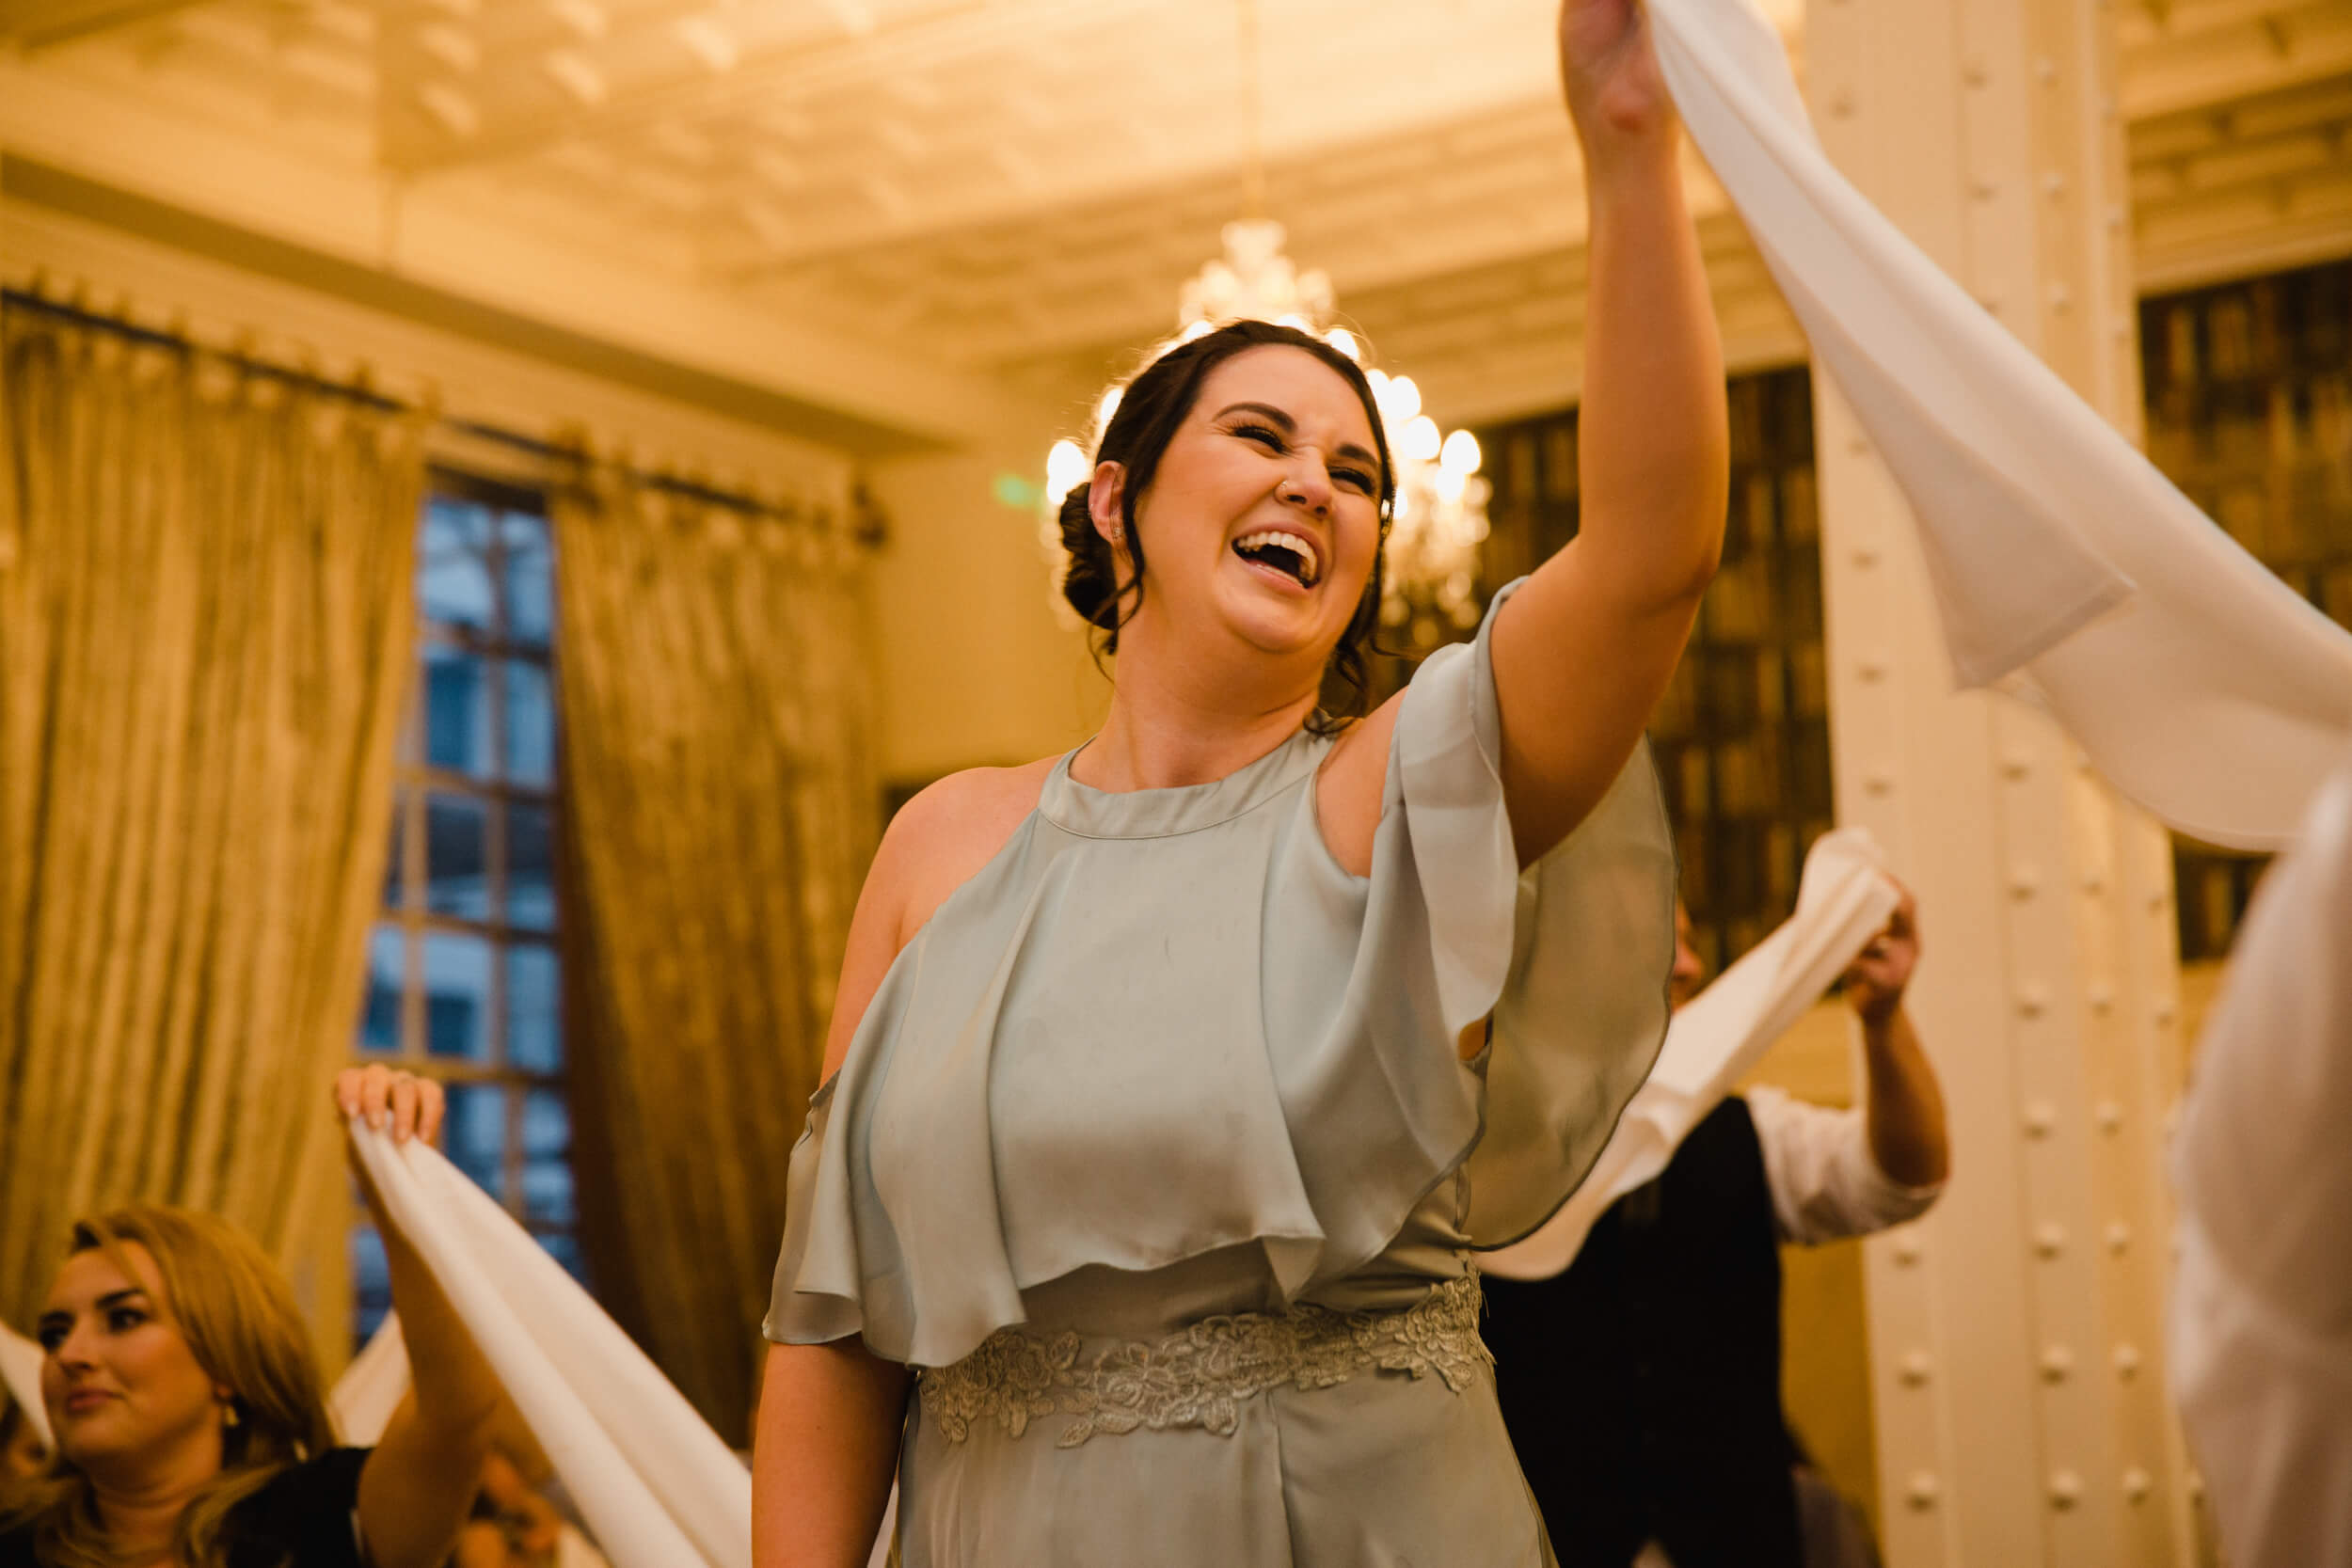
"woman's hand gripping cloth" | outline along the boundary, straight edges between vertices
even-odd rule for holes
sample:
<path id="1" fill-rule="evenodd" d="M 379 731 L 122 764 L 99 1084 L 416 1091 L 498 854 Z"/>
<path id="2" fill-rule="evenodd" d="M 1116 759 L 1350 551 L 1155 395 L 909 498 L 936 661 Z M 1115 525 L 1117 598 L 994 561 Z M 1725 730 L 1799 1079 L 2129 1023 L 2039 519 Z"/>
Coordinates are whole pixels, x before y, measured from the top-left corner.
<path id="1" fill-rule="evenodd" d="M 2352 1561 L 2352 1144 L 2344 1131 L 2352 1121 L 2352 752 L 2311 810 L 2300 844 L 2268 872 L 2234 949 L 2226 989 L 2205 1028 L 2169 1155 L 2181 1216 L 2169 1326 L 2171 1382 L 2228 1557 L 2239 1568 L 2295 1568 Z"/>
<path id="2" fill-rule="evenodd" d="M 1862 829 L 1842 829 L 1819 838 L 1806 855 L 1795 914 L 1673 1015 L 1660 1057 L 1581 1188 L 1551 1219 L 1528 1239 L 1482 1258 L 1483 1271 L 1511 1279 L 1547 1279 L 1570 1266 L 1592 1226 L 1613 1202 L 1662 1173 L 1681 1142 L 1883 927 L 1900 899 L 1875 841 Z"/>
<path id="3" fill-rule="evenodd" d="M 1777 36 L 1748 0 L 1649 0 L 1658 57 L 1682 119 L 1731 198 L 1812 344 L 1911 504 L 1955 673 L 1963 686 L 2001 685 L 2048 709 L 2118 789 L 2174 827 L 2212 843 L 2267 849 L 2289 843 L 2305 805 L 2352 736 L 2352 635 L 2334 626 L 2236 545 L 1842 179 L 1815 140 Z"/>
<path id="4" fill-rule="evenodd" d="M 546 1452 L 615 1568 L 751 1568 L 749 1472 L 628 1338 L 505 1212 L 439 1154 L 415 1139 L 400 1146 L 354 1118 L 353 1143 L 390 1217 L 421 1258 Z"/>

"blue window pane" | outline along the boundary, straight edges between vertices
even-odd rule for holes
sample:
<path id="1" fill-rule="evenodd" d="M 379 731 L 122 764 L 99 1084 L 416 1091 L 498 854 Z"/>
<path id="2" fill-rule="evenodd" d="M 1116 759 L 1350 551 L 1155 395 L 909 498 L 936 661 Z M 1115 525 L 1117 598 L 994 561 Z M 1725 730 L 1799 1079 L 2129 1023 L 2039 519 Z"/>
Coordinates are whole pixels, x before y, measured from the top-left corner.
<path id="1" fill-rule="evenodd" d="M 506 678 L 506 771 L 509 781 L 525 787 L 544 789 L 552 787 L 555 766 L 555 715 L 549 673 L 545 666 L 523 660 L 512 660 L 503 665 Z"/>
<path id="2" fill-rule="evenodd" d="M 402 908 L 405 900 L 404 875 L 405 835 L 407 796 L 405 791 L 396 789 L 393 794 L 389 848 L 383 895 L 383 904 L 389 909 Z"/>
<path id="3" fill-rule="evenodd" d="M 504 1201 L 504 1161 L 506 1128 L 505 1091 L 496 1085 L 464 1084 L 450 1085 L 447 1091 L 446 1152 L 452 1163 L 493 1196 Z"/>
<path id="4" fill-rule="evenodd" d="M 494 594 L 489 564 L 490 523 L 488 512 L 477 505 L 437 496 L 428 502 L 417 558 L 419 609 L 428 621 L 488 631 L 494 625 Z"/>
<path id="5" fill-rule="evenodd" d="M 493 777 L 496 768 L 492 709 L 488 681 L 488 662 L 459 648 L 428 643 L 423 652 L 423 681 L 425 721 L 424 750 L 426 766 L 484 778 Z"/>
<path id="6" fill-rule="evenodd" d="M 490 913 L 487 835 L 488 809 L 485 801 L 468 796 L 437 793 L 428 796 L 426 803 L 426 848 L 427 907 L 436 912 L 467 919 L 486 920 Z"/>
<path id="7" fill-rule="evenodd" d="M 506 822 L 507 923 L 517 928 L 543 931 L 554 929 L 557 916 L 553 874 L 553 832 L 550 814 L 543 808 L 516 803 L 508 807 Z"/>
<path id="8" fill-rule="evenodd" d="M 354 1349 L 360 1348 L 374 1334 L 392 1307 L 389 1265 L 382 1238 L 372 1225 L 356 1226 L 351 1235 L 350 1253 L 353 1283 Z"/>
<path id="9" fill-rule="evenodd" d="M 405 942 L 399 927 L 381 923 L 371 931 L 369 942 L 367 984 L 358 1034 L 358 1049 L 367 1052 L 397 1052 L 401 1044 L 401 1005 L 405 985 Z"/>
<path id="10" fill-rule="evenodd" d="M 553 565 L 547 522 L 543 517 L 522 513 L 506 513 L 501 520 L 507 601 L 507 638 L 516 642 L 533 645 L 548 645 L 553 635 Z"/>
<path id="11" fill-rule="evenodd" d="M 421 938 L 421 956 L 425 991 L 426 1050 L 433 1056 L 485 1063 L 489 1059 L 493 996 L 492 969 L 497 951 L 489 941 L 466 935 L 430 931 Z"/>
<path id="12" fill-rule="evenodd" d="M 560 966 L 555 950 L 534 943 L 521 943 L 506 949 L 508 1027 L 506 1043 L 508 1063 L 524 1071 L 551 1074 L 563 1069 L 561 1023 Z"/>
<path id="13" fill-rule="evenodd" d="M 577 1237 L 570 1232 L 558 1233 L 540 1233 L 536 1238 L 542 1247 L 576 1279 L 585 1286 L 589 1284 L 584 1261 Z"/>
<path id="14" fill-rule="evenodd" d="M 573 1178 L 569 1158 L 570 1133 L 568 1108 L 561 1093 L 541 1089 L 525 1092 L 522 1104 L 521 1145 L 522 1161 L 521 1179 L 524 1213 L 528 1221 L 569 1226 L 577 1221 Z"/>

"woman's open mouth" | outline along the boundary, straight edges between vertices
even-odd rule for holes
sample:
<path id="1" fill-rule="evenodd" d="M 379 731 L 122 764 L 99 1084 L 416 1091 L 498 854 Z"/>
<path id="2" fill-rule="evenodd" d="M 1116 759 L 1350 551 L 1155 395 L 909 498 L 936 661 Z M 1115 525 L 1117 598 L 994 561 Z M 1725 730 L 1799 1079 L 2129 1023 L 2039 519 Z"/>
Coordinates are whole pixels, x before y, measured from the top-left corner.
<path id="1" fill-rule="evenodd" d="M 1309 540 L 1284 530 L 1263 530 L 1236 538 L 1231 548 L 1247 562 L 1286 578 L 1301 587 L 1311 587 L 1319 579 L 1321 563 L 1315 546 Z"/>

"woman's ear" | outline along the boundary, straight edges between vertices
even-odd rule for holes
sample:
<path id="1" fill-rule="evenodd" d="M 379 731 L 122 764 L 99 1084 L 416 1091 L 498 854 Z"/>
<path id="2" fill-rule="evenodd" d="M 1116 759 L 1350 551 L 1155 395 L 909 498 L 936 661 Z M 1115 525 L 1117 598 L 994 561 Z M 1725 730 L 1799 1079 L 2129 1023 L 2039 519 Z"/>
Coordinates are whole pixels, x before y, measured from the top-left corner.
<path id="1" fill-rule="evenodd" d="M 1124 495 L 1125 470 L 1123 465 L 1114 461 L 1104 461 L 1097 465 L 1089 486 L 1089 510 L 1096 532 L 1116 548 L 1123 548 L 1125 543 Z"/>

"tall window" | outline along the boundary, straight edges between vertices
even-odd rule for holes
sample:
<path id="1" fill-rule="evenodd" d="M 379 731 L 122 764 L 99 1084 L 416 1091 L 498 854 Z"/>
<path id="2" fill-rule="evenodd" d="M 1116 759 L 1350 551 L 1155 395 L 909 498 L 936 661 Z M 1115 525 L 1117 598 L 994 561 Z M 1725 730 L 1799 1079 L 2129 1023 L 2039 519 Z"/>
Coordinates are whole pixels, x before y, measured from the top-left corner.
<path id="1" fill-rule="evenodd" d="M 448 1085 L 447 1154 L 578 1276 L 581 1272 L 570 1146 L 554 872 L 557 813 L 556 714 L 552 679 L 553 579 L 548 527 L 537 494 L 437 472 L 421 519 L 417 578 L 419 667 L 399 745 L 389 860 L 381 919 L 372 933 L 367 997 L 357 1041 L 359 1060 L 394 1060 Z M 363 1341 L 390 1306 L 383 1242 L 362 1215 L 353 1231 L 355 1332 Z"/>
<path id="2" fill-rule="evenodd" d="M 1648 731 L 1681 861 L 1681 885 L 1702 957 L 1717 969 L 1743 953 L 1792 912 L 1804 852 L 1834 822 L 1809 372 L 1797 368 L 1735 377 L 1729 384 L 1731 487 L 1722 568 L 1703 601 L 1698 624 Z M 1579 524 L 1578 412 L 1574 408 L 1478 432 L 1495 486 L 1484 575 L 1489 587 L 1534 567 L 1573 538 Z"/>
<path id="3" fill-rule="evenodd" d="M 2146 299 L 2140 307 L 2148 456 L 2194 501 L 2249 551 L 2337 623 L 2352 627 L 2352 261 Z M 2177 908 L 2184 959 L 2224 956 L 2265 862 L 2176 839 Z"/>

